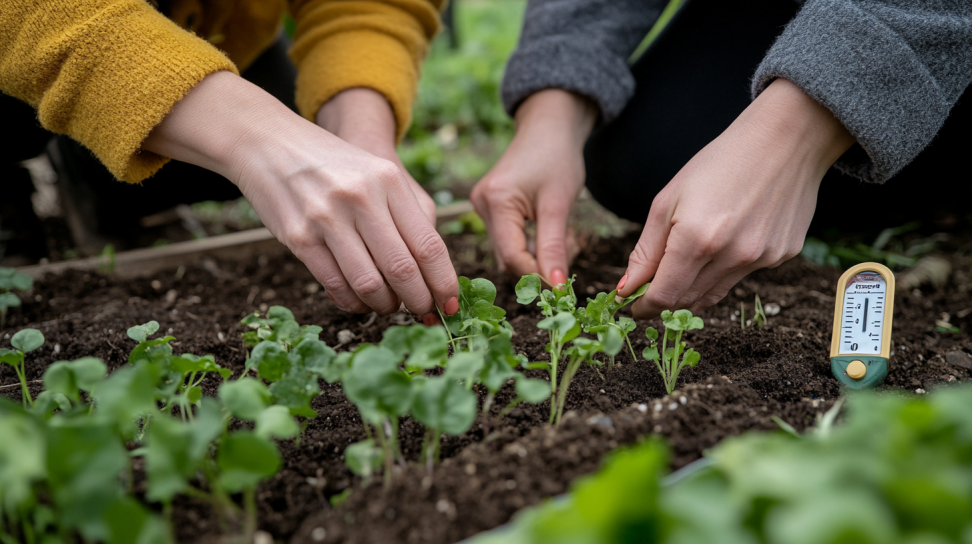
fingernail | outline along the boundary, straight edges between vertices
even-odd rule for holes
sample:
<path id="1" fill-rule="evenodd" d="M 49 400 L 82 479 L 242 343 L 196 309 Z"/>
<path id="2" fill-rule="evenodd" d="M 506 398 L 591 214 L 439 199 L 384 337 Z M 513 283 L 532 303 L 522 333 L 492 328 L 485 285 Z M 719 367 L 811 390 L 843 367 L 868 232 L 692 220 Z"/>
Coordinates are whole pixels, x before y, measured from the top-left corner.
<path id="1" fill-rule="evenodd" d="M 627 274 L 623 275 L 618 284 L 616 288 L 616 290 L 620 292 L 624 287 L 626 283 L 627 278 Z"/>
<path id="2" fill-rule="evenodd" d="M 563 284 L 566 284 L 567 280 L 565 273 L 559 269 L 554 269 L 550 274 L 550 279 L 553 283 L 555 287 Z"/>
<path id="3" fill-rule="evenodd" d="M 459 312 L 459 305 L 457 297 L 452 297 L 445 303 L 444 308 L 444 313 L 448 316 L 454 315 Z"/>
<path id="4" fill-rule="evenodd" d="M 434 326 L 442 323 L 436 313 L 430 313 L 425 315 L 421 318 L 424 325 L 429 326 Z"/>

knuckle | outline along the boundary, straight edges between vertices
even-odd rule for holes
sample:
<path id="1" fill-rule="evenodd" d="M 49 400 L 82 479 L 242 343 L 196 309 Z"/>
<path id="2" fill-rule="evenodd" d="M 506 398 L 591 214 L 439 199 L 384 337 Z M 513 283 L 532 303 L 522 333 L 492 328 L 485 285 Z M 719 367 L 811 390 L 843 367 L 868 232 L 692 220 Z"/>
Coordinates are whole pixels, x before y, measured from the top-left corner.
<path id="1" fill-rule="evenodd" d="M 413 252 L 414 258 L 421 262 L 433 262 L 448 257 L 448 251 L 442 239 L 433 229 L 420 235 L 414 245 Z"/>
<path id="2" fill-rule="evenodd" d="M 375 178 L 385 185 L 390 185 L 407 184 L 407 180 L 404 174 L 399 167 L 392 162 L 381 158 L 376 164 L 373 171 Z"/>
<path id="3" fill-rule="evenodd" d="M 311 229 L 304 227 L 290 228 L 284 235 L 285 245 L 289 248 L 296 254 L 302 251 L 313 247 L 319 245 L 319 241 Z"/>
<path id="4" fill-rule="evenodd" d="M 384 272 L 387 278 L 393 282 L 400 283 L 404 283 L 417 276 L 419 272 L 418 266 L 409 254 L 399 254 L 391 257 L 388 262 Z"/>
<path id="5" fill-rule="evenodd" d="M 761 260 L 764 256 L 764 249 L 754 244 L 740 247 L 735 253 L 733 261 L 731 264 L 736 268 L 748 266 Z"/>
<path id="6" fill-rule="evenodd" d="M 378 294 L 384 290 L 384 280 L 378 273 L 366 273 L 359 275 L 352 280 L 351 287 L 355 293 L 365 297 L 370 297 Z"/>

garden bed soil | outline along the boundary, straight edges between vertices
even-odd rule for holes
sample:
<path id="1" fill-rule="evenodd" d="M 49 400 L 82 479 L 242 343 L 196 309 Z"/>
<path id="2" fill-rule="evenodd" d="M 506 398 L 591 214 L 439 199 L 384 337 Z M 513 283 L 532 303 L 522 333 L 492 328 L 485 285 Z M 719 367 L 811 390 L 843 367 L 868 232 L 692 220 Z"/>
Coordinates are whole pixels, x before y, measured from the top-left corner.
<path id="1" fill-rule="evenodd" d="M 677 393 L 669 397 L 654 366 L 622 352 L 614 369 L 581 369 L 570 389 L 563 425 L 548 427 L 549 404 L 522 405 L 501 420 L 481 415 L 468 434 L 443 439 L 443 461 L 431 474 L 415 463 L 397 470 L 388 488 L 375 481 L 365 485 L 344 466 L 343 449 L 364 437 L 360 417 L 337 385 L 321 384 L 323 393 L 312 402 L 320 416 L 310 422 L 299 444 L 282 442 L 283 469 L 258 489 L 259 527 L 281 542 L 410 543 L 451 543 L 506 522 L 519 509 L 567 491 L 572 480 L 597 469 L 607 452 L 651 434 L 661 435 L 671 444 L 671 469 L 683 467 L 724 438 L 750 429 L 777 430 L 773 415 L 803 431 L 842 394 L 828 366 L 835 284 L 841 272 L 796 259 L 774 270 L 759 271 L 744 279 L 720 305 L 703 313 L 706 328 L 686 334 L 686 341 L 703 355 L 699 366 L 682 372 Z M 249 262 L 210 261 L 143 279 L 123 280 L 93 273 L 71 271 L 39 280 L 21 310 L 12 310 L 2 345 L 18 329 L 30 326 L 42 331 L 48 342 L 28 357 L 27 372 L 34 395 L 40 391 L 40 378 L 49 363 L 92 355 L 102 358 L 112 370 L 124 365 L 135 343 L 126 336 L 128 326 L 158 320 L 161 332 L 175 336 L 177 352 L 214 354 L 218 363 L 240 373 L 245 357 L 239 319 L 275 303 L 291 308 L 299 322 L 323 326 L 322 340 L 342 351 L 362 342 L 378 342 L 387 326 L 410 322 L 404 313 L 386 317 L 350 316 L 336 309 L 303 266 L 290 256 Z M 972 256 L 950 255 L 955 272 L 944 287 L 897 294 L 891 370 L 883 389 L 911 393 L 966 380 L 972 371 L 970 331 L 972 327 Z M 460 275 L 491 278 L 498 287 L 497 305 L 506 309 L 515 331 L 514 346 L 532 360 L 547 360 L 544 335 L 535 326 L 540 317 L 535 308 L 517 305 L 512 287 L 516 279 L 495 274 L 480 236 L 466 235 L 448 238 Z M 638 237 L 628 237 L 588 242 L 575 263 L 579 297 L 612 290 Z M 210 542 L 220 529 L 208 505 L 183 498 L 174 505 L 174 525 L 179 542 Z M 781 309 L 765 329 L 743 328 L 734 316 L 742 302 L 749 316 L 757 293 L 765 304 L 778 303 Z M 403 454 L 414 462 L 421 446 L 421 428 L 406 420 L 400 427 Z M 15 399 L 20 393 L 13 370 L 4 366 L 0 370 L 0 392 Z M 636 353 L 645 348 L 644 328 L 657 322 L 641 322 L 632 337 Z M 328 499 L 349 487 L 354 490 L 343 504 L 332 509 Z M 338 345 L 337 332 L 347 329 L 356 335 L 351 345 Z M 944 318 L 963 332 L 940 332 L 934 323 Z M 508 387 L 497 396 L 497 407 L 512 399 Z M 207 394 L 214 394 L 217 382 L 206 383 Z"/>

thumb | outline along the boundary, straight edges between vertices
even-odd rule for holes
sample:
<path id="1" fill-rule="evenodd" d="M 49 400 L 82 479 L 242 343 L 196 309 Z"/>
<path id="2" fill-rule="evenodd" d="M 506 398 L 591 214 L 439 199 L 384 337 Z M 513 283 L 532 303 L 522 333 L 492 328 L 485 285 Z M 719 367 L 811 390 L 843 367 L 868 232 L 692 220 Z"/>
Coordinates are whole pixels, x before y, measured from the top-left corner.
<path id="1" fill-rule="evenodd" d="M 568 231 L 568 220 L 572 202 L 563 198 L 551 197 L 540 195 L 537 210 L 537 248 L 536 252 L 538 264 L 541 272 L 555 284 L 565 283 L 567 278 L 568 264 L 567 239 Z"/>

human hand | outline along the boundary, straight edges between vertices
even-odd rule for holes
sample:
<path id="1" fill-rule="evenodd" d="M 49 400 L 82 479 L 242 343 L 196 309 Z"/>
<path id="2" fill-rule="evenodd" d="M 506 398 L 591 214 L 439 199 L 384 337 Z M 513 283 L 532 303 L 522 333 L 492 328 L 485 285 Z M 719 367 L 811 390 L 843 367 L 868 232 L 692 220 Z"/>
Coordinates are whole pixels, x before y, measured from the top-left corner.
<path id="1" fill-rule="evenodd" d="M 383 95 L 373 89 L 360 87 L 348 89 L 337 94 L 321 107 L 317 114 L 316 121 L 318 125 L 344 140 L 376 156 L 394 163 L 405 176 L 417 200 L 434 227 L 436 223 L 435 202 L 405 168 L 396 152 L 396 120 L 392 108 Z"/>
<path id="2" fill-rule="evenodd" d="M 143 149 L 198 165 L 220 173 L 238 185 L 270 231 L 305 263 L 338 307 L 353 312 L 375 311 L 384 314 L 397 311 L 402 301 L 410 311 L 419 314 L 433 312 L 435 303 L 449 316 L 458 311 L 458 281 L 446 248 L 399 167 L 390 161 L 378 158 L 302 119 L 265 92 L 231 73 L 219 72 L 208 76 L 177 104 L 143 144 Z"/>
<path id="3" fill-rule="evenodd" d="M 487 227 L 500 269 L 509 269 L 519 275 L 539 272 L 555 284 L 565 283 L 568 265 L 567 248 L 567 228 L 569 213 L 585 180 L 583 147 L 596 119 L 597 109 L 586 99 L 563 90 L 549 89 L 531 95 L 518 109 L 516 115 L 517 128 L 515 137 L 496 165 L 472 190 L 471 200 Z M 535 220 L 537 225 L 536 258 L 528 249 L 524 228 L 526 220 Z"/>
<path id="4" fill-rule="evenodd" d="M 638 318 L 656 317 L 663 309 L 703 309 L 718 303 L 742 277 L 759 268 L 774 267 L 799 254 L 813 214 L 819 185 L 827 170 L 855 140 L 832 114 L 789 81 L 777 79 L 722 134 L 691 159 L 653 200 L 642 236 L 629 259 L 628 269 L 618 286 L 619 296 L 627 296 L 652 279 L 648 292 L 631 307 Z"/>

